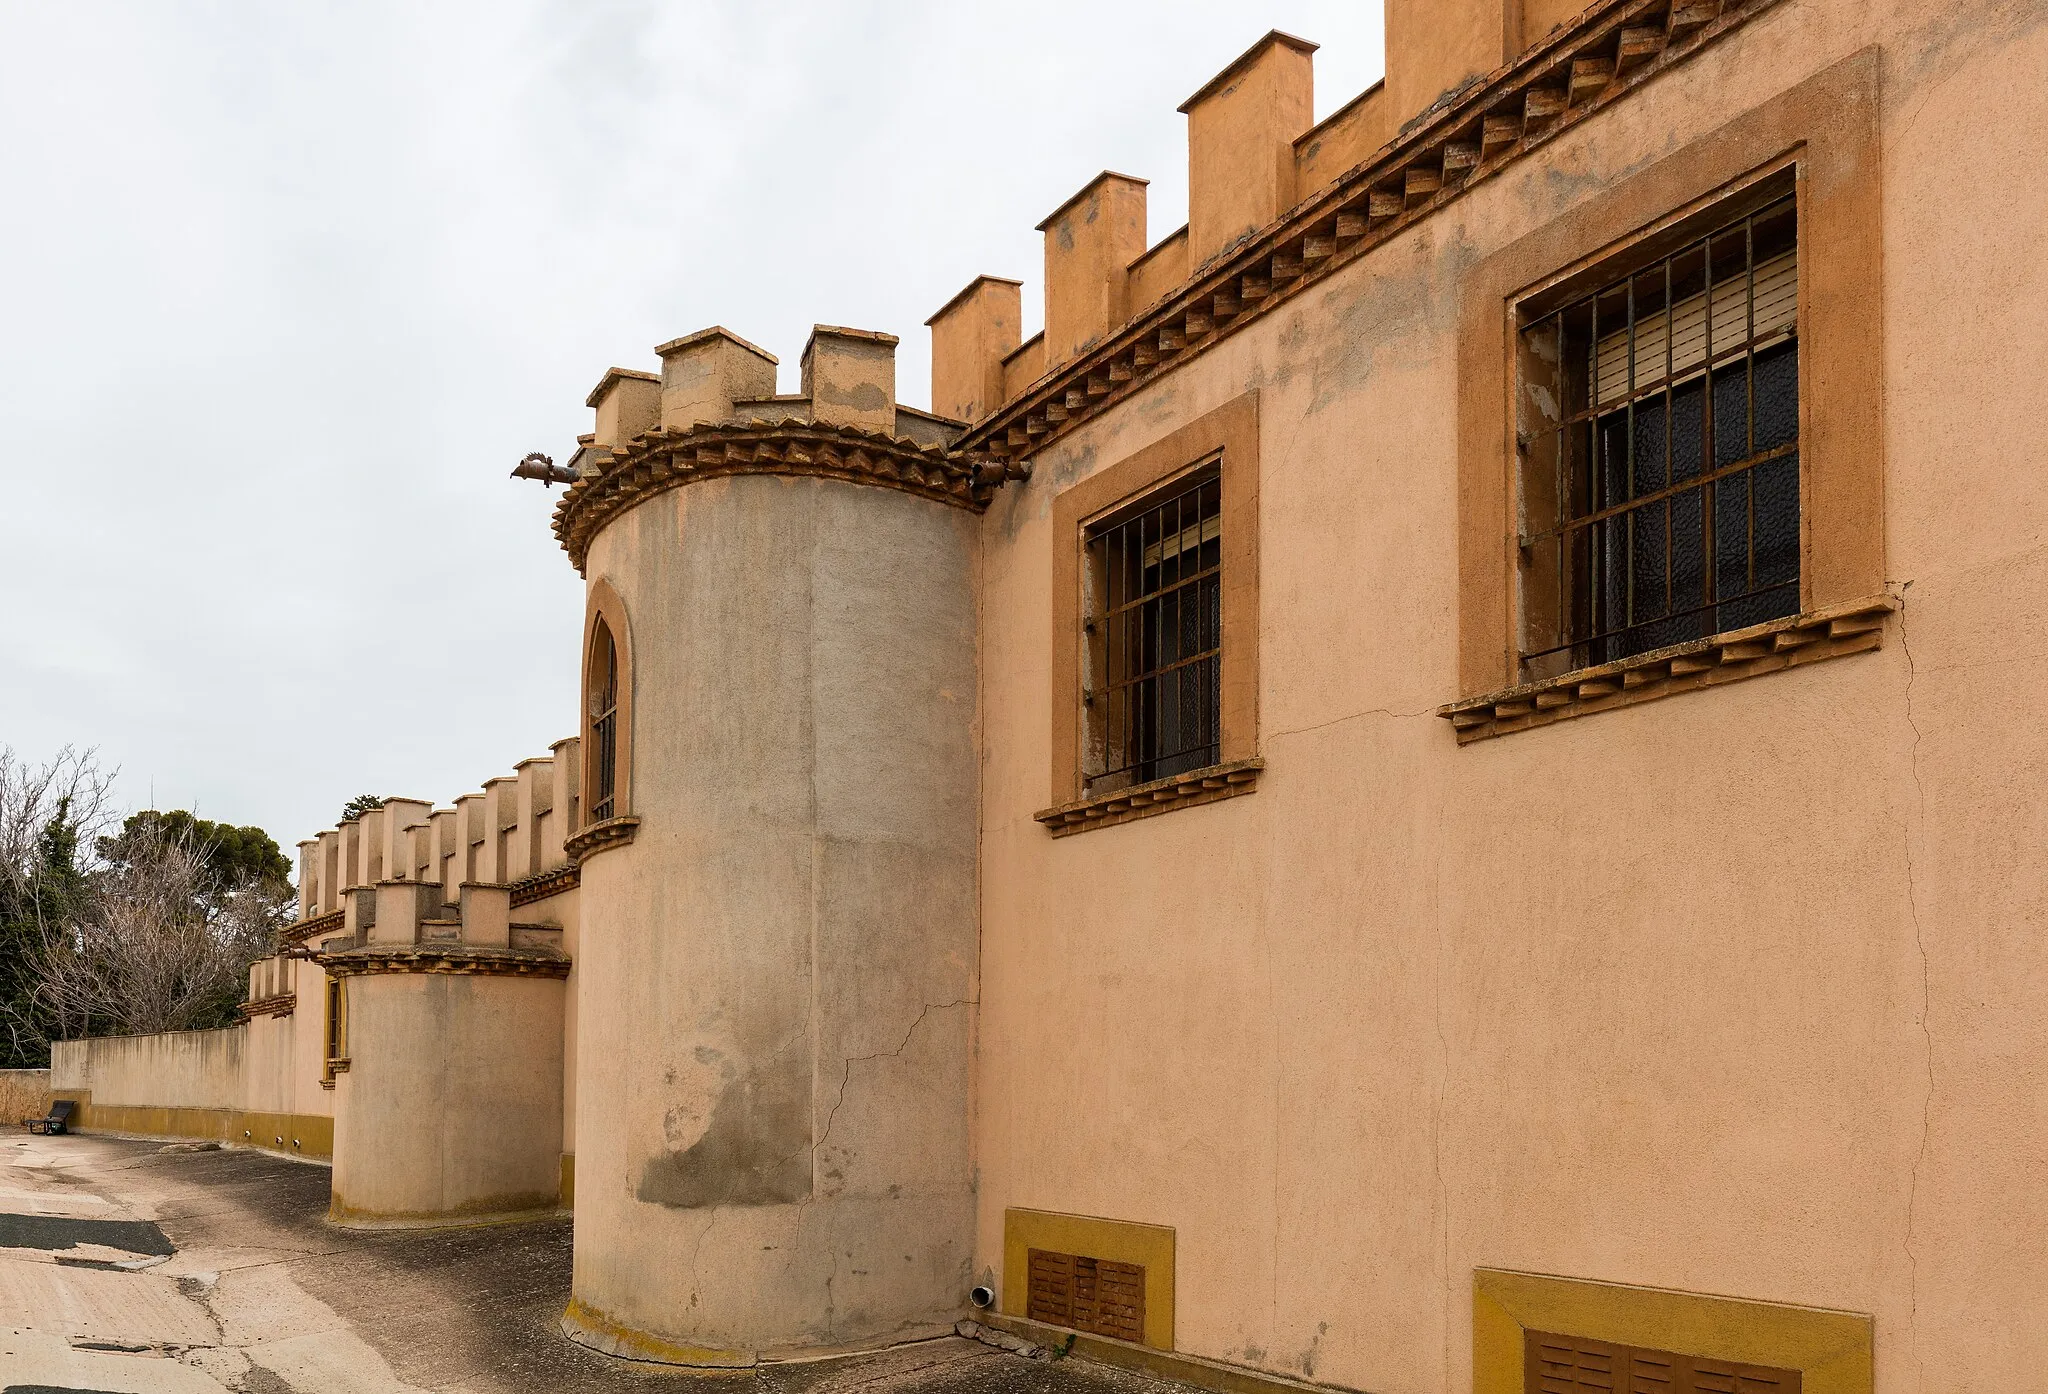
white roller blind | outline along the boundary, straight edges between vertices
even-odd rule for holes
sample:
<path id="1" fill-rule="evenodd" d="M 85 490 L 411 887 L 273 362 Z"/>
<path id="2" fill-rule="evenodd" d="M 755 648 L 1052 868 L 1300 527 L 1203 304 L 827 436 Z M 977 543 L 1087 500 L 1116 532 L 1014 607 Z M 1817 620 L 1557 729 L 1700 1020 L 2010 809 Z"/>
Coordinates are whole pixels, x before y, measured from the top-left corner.
<path id="1" fill-rule="evenodd" d="M 1661 380 L 1666 374 L 1667 332 L 1670 336 L 1671 372 L 1680 380 L 1705 367 L 1708 343 L 1707 295 L 1703 291 L 1679 302 L 1672 311 L 1639 317 L 1634 330 L 1635 381 L 1638 385 Z M 1786 252 L 1755 267 L 1754 340 L 1760 348 L 1791 334 L 1795 328 L 1798 278 L 1796 252 Z M 1749 282 L 1738 275 L 1712 288 L 1712 339 L 1715 361 L 1724 361 L 1751 339 Z M 1630 335 L 1626 327 L 1601 336 L 1594 351 L 1598 405 L 1617 404 L 1629 397 Z"/>
<path id="2" fill-rule="evenodd" d="M 1176 556 L 1186 549 L 1196 548 L 1220 535 L 1220 515 L 1213 514 L 1196 523 L 1191 523 L 1176 533 L 1146 547 L 1144 553 L 1143 566 L 1148 569 Z"/>

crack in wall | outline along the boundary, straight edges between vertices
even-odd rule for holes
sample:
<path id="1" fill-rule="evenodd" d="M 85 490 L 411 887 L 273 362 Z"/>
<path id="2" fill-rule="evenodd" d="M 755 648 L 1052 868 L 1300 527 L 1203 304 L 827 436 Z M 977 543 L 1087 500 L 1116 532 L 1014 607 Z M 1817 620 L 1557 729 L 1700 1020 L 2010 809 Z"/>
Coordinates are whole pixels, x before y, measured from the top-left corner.
<path id="1" fill-rule="evenodd" d="M 1934 1042 L 1931 1029 L 1931 964 L 1917 902 L 1917 872 L 1914 854 L 1914 828 L 1902 820 L 1900 826 L 1907 882 L 1907 905 L 1920 965 L 1921 998 L 1919 1020 L 1924 1045 L 1925 1091 L 1922 1099 L 1920 1137 L 1909 1179 L 1903 1245 L 1908 1264 L 1908 1346 L 1912 1353 L 1918 1387 L 1924 1387 L 1924 1366 L 1918 1344 L 1919 1259 L 1914 1243 L 1920 1185 L 1931 1134 L 1931 1111 L 1935 1091 Z M 1915 817 L 1924 833 L 1927 796 L 1918 765 L 1923 734 L 1913 713 L 1913 690 L 1919 676 L 1908 633 L 1906 592 L 1913 583 L 1909 580 L 1895 587 L 1900 645 L 1909 671 L 1903 695 L 1905 719 L 1913 734 L 1907 765 L 1915 790 Z"/>
<path id="2" fill-rule="evenodd" d="M 711 1231 L 715 1226 L 721 1207 L 712 1205 L 703 1228 L 700 1232 L 693 1247 L 690 1262 L 692 1305 L 696 1304 L 701 1288 L 701 1281 L 699 1273 L 699 1262 L 703 1248 Z"/>
<path id="3" fill-rule="evenodd" d="M 901 1056 L 931 1013 L 966 1006 L 979 1005 L 977 996 L 937 1004 L 925 1003 L 894 1049 L 861 1056 L 844 1058 L 838 1091 L 823 1127 L 809 1149 L 812 1154 L 814 1175 L 817 1154 L 827 1143 L 844 1100 L 853 1065 Z M 795 1230 L 792 1242 L 793 1261 L 800 1257 L 802 1232 L 808 1210 L 819 1201 L 818 1189 L 814 1182 L 811 1196 L 797 1204 Z M 832 1286 L 837 1275 L 836 1264 L 826 1277 L 826 1331 L 832 1333 L 835 1311 Z"/>
<path id="4" fill-rule="evenodd" d="M 1444 1294 L 1442 1359 L 1444 1388 L 1449 1389 L 1451 1376 L 1453 1315 L 1456 1300 L 1452 1287 L 1448 1230 L 1448 1196 L 1443 1174 L 1443 1121 L 1447 1103 L 1450 1056 L 1443 1015 L 1443 973 L 1444 941 L 1441 898 L 1441 879 L 1446 801 L 1439 790 L 1437 813 L 1437 833 L 1432 851 L 1432 920 L 1434 940 L 1433 969 L 1433 1015 L 1439 1055 L 1439 1072 L 1432 1112 L 1432 1160 L 1435 1194 L 1433 1198 Z"/>
<path id="5" fill-rule="evenodd" d="M 1281 1169 L 1284 1152 L 1283 1126 L 1285 1054 L 1280 1045 L 1271 930 L 1267 915 L 1259 915 L 1259 932 L 1263 947 L 1267 1019 L 1272 1029 L 1273 1076 L 1271 1164 L 1272 1172 L 1272 1214 L 1269 1268 L 1269 1310 L 1265 1333 L 1265 1344 L 1271 1349 L 1280 1345 L 1280 1308 L 1278 1292 L 1281 1267 L 1282 1199 Z M 1264 1363 L 1262 1353 L 1254 1363 Z"/>
<path id="6" fill-rule="evenodd" d="M 823 1146 L 830 1135 L 837 1113 L 842 1105 L 852 1066 L 881 1059 L 898 1057 L 907 1049 L 917 1030 L 933 1011 L 977 1004 L 975 998 L 964 998 L 940 1004 L 926 1003 L 907 1031 L 898 1046 L 892 1050 L 856 1057 L 845 1057 L 842 1076 L 834 1103 L 827 1116 L 826 1124 L 811 1148 L 814 1155 Z"/>
<path id="7" fill-rule="evenodd" d="M 1379 716 L 1391 719 L 1408 719 L 1435 715 L 1437 707 L 1432 706 L 1413 712 L 1396 711 L 1383 707 L 1366 709 L 1305 726 L 1272 732 L 1268 735 L 1267 740 L 1275 740 L 1299 734 L 1309 733 L 1372 716 Z"/>

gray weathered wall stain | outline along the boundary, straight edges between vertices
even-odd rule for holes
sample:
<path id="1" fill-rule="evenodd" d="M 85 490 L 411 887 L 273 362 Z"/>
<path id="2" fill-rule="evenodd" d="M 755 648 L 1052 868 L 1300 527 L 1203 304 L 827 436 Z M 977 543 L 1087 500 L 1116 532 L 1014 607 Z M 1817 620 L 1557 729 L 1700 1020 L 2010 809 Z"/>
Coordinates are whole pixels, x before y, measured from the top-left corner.
<path id="1" fill-rule="evenodd" d="M 688 1149 L 651 1156 L 643 1165 L 637 1193 L 640 1200 L 684 1209 L 723 1205 L 770 1205 L 803 1201 L 811 1196 L 810 1077 L 806 1058 L 792 1054 L 779 1056 L 747 1074 L 729 1080 L 717 1099 L 703 1134 Z"/>

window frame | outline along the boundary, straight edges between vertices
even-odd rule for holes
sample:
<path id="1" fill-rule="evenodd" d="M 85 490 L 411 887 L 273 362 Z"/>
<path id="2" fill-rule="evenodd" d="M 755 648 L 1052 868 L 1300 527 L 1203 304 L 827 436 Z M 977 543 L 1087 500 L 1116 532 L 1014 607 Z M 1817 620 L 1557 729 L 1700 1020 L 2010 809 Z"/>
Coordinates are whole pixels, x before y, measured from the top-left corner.
<path id="1" fill-rule="evenodd" d="M 349 1058 L 348 1035 L 348 1003 L 345 977 L 329 973 L 325 978 L 323 997 L 323 1039 L 322 1086 L 334 1088 L 336 1075 L 347 1068 Z"/>
<path id="2" fill-rule="evenodd" d="M 1162 753 L 1155 747 L 1147 755 L 1143 732 L 1146 722 L 1127 694 L 1121 719 L 1116 706 L 1117 688 L 1132 689 L 1162 678 L 1166 670 L 1152 670 L 1142 657 L 1134 674 L 1130 664 L 1131 637 L 1126 624 L 1123 663 L 1117 661 L 1109 611 L 1134 612 L 1142 634 L 1150 635 L 1153 615 L 1163 612 L 1168 595 L 1176 596 L 1176 609 L 1187 604 L 1182 593 L 1201 578 L 1185 579 L 1117 600 L 1110 569 L 1123 570 L 1130 543 L 1127 528 L 1195 493 L 1214 488 L 1217 494 L 1216 529 L 1219 556 L 1215 579 L 1219 602 L 1222 579 L 1221 451 L 1215 452 L 1163 481 L 1144 494 L 1082 524 L 1082 711 L 1081 788 L 1086 796 L 1105 794 L 1168 776 L 1145 768 L 1188 756 L 1194 747 Z M 1188 767 L 1189 773 L 1221 764 L 1221 689 L 1219 672 L 1212 710 L 1203 713 L 1216 739 L 1202 743 L 1214 749 L 1213 757 Z M 1213 646 L 1200 652 L 1213 655 L 1220 671 L 1224 647 L 1219 622 Z M 1129 759 L 1113 768 L 1108 765 L 1120 743 Z M 1189 658 L 1182 654 L 1171 671 L 1183 673 Z M 1174 540 L 1178 544 L 1188 529 L 1177 526 Z M 1198 514 L 1195 526 L 1199 537 L 1205 520 Z"/>
<path id="3" fill-rule="evenodd" d="M 632 781 L 633 719 L 633 682 L 632 641 L 624 601 L 607 579 L 600 578 L 589 583 L 582 650 L 579 717 L 580 792 L 577 811 L 578 829 L 632 815 L 634 809 Z M 599 744 L 594 738 L 597 652 L 596 645 L 600 624 L 610 640 L 616 681 L 613 734 L 612 805 L 606 820 L 593 817 L 598 787 Z"/>
<path id="4" fill-rule="evenodd" d="M 1529 419 L 1529 382 L 1541 369 L 1529 339 L 1541 323 L 1679 256 L 1705 239 L 1720 240 L 1758 214 L 1793 203 L 1794 239 L 1791 255 L 1798 266 L 1797 166 L 1789 156 L 1754 173 L 1718 199 L 1661 223 L 1629 245 L 1512 300 L 1515 370 L 1513 374 L 1516 450 L 1512 488 L 1516 529 L 1514 681 L 1525 682 L 1561 677 L 1633 655 L 1572 657 L 1579 647 L 1613 642 L 1628 630 L 1612 628 L 1566 640 L 1563 625 L 1546 644 L 1535 632 L 1537 603 L 1532 597 L 1543 555 L 1530 543 L 1570 530 L 1571 522 L 1537 517 L 1531 498 L 1531 476 L 1544 467 L 1532 450 L 1536 437 Z M 1699 479 L 1668 485 L 1674 503 L 1690 491 L 1703 502 L 1720 488 L 1723 466 L 1703 459 Z M 1799 573 L 1790 584 L 1795 590 L 1789 615 L 1806 612 L 1804 469 L 1800 469 Z M 1584 412 L 1596 440 L 1613 412 L 1632 411 L 1654 393 L 1631 390 L 1605 409 L 1591 406 Z M 1628 626 L 1673 625 L 1688 615 L 1755 600 L 1754 592 Z M 1642 645 L 1635 653 L 1730 633 L 1756 621 L 1703 627 L 1700 634 Z M 1770 461 L 1753 453 L 1724 472 L 1747 480 Z M 1796 308 L 1789 342 L 1802 357 L 1801 320 Z M 1718 558 L 1702 554 L 1703 584 L 1710 588 Z M 1708 381 L 1730 372 L 1729 361 L 1701 366 Z M 1712 411 L 1703 418 L 1703 450 L 1715 430 Z M 1799 458 L 1801 421 L 1784 453 Z M 1639 507 L 1630 500 L 1609 510 L 1628 518 Z M 1753 374 L 1756 356 L 1752 345 L 1743 370 Z M 1550 600 L 1561 609 L 1563 593 Z M 1803 402 L 1804 381 L 1795 389 Z M 1755 410 L 1753 382 L 1748 390 Z M 1666 537 L 1667 552 L 1676 545 Z"/>
<path id="5" fill-rule="evenodd" d="M 1456 721 L 1481 704 L 1515 695 L 1521 685 L 1516 375 L 1520 305 L 1559 288 L 1786 169 L 1795 181 L 1799 262 L 1800 617 L 1884 606 L 1882 223 L 1878 154 L 1878 53 L 1868 48 L 1843 60 L 1603 191 L 1480 261 L 1461 287 L 1458 354 L 1458 700 L 1443 710 Z M 1557 708 L 1459 733 L 1460 741 L 1683 689 L 1673 681 L 1591 704 L 1583 697 L 1561 698 Z"/>
<path id="6" fill-rule="evenodd" d="M 592 694 L 586 714 L 586 738 L 593 746 L 593 776 L 591 814 L 593 821 L 606 821 L 617 814 L 617 728 L 619 678 L 618 647 L 606 621 L 600 615 L 592 626 L 588 689 Z"/>
<path id="7" fill-rule="evenodd" d="M 1240 395 L 1060 492 L 1053 500 L 1050 807 L 1034 815 L 1056 834 L 1103 826 L 1251 789 L 1255 781 L 1258 750 L 1258 469 L 1259 424 L 1257 392 Z M 1220 476 L 1220 700 L 1217 765 L 1175 777 L 1197 787 L 1213 774 L 1215 787 L 1185 798 L 1173 797 L 1063 821 L 1062 810 L 1113 803 L 1124 790 L 1089 795 L 1084 772 L 1087 731 L 1083 684 L 1089 670 L 1083 627 L 1087 545 L 1091 530 L 1125 516 L 1176 483 L 1213 464 Z"/>

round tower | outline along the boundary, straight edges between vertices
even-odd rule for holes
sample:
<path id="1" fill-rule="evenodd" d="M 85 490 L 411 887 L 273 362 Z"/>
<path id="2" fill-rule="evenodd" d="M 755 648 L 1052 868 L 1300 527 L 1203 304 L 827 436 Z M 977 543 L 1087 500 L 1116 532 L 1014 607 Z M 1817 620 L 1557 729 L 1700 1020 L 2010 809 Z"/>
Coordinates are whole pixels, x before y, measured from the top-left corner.
<path id="1" fill-rule="evenodd" d="M 571 961 L 559 946 L 559 923 L 513 923 L 514 876 L 525 877 L 529 866 L 507 867 L 508 841 L 535 841 L 515 807 L 521 780 L 500 779 L 439 815 L 421 801 L 392 799 L 341 829 L 351 865 L 341 873 L 339 933 L 321 940 L 310 955 L 326 972 L 325 1082 L 335 1090 L 330 1219 L 346 1227 L 461 1224 L 550 1213 L 560 1204 L 565 990 Z M 443 859 L 435 831 L 452 836 Z M 548 914 L 538 906 L 521 918 Z"/>
<path id="2" fill-rule="evenodd" d="M 775 396 L 775 358 L 715 327 L 662 346 L 662 376 L 613 370 L 590 397 L 598 420 L 555 528 L 589 588 L 584 655 L 584 827 L 570 841 L 582 867 L 575 1283 L 563 1327 L 574 1339 L 620 1355 L 690 1364 L 744 1364 L 770 1352 L 873 1344 L 949 1328 L 968 1290 L 974 1202 L 967 1113 L 977 968 L 976 519 L 998 481 L 947 452 L 958 425 L 894 404 L 894 337 L 819 325 L 803 355 L 801 396 Z"/>

